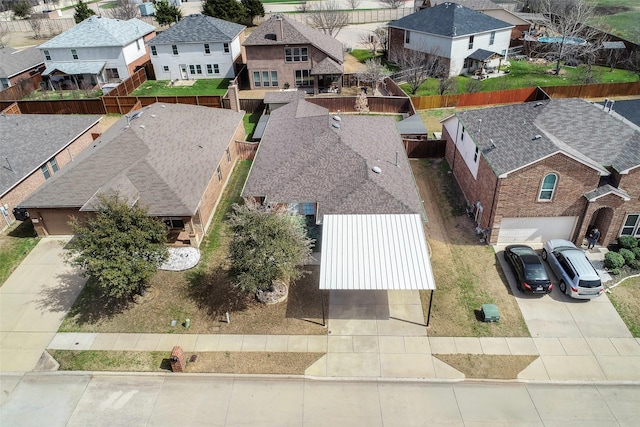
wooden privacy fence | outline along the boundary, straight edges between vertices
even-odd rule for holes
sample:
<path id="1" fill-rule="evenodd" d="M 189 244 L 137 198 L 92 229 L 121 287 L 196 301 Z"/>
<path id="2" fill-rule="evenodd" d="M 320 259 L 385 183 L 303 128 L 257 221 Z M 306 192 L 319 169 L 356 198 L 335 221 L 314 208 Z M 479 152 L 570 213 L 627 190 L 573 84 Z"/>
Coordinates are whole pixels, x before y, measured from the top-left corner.
<path id="1" fill-rule="evenodd" d="M 98 98 L 94 99 L 62 100 L 40 100 L 14 101 L 16 102 L 22 114 L 99 114 L 101 115 L 106 113 L 102 99 Z M 14 102 L 8 102 L 9 105 Z M 1 106 L 5 103 L 0 103 Z"/>
<path id="2" fill-rule="evenodd" d="M 31 93 L 38 88 L 42 79 L 41 74 L 37 74 L 21 81 L 14 85 L 4 90 L 0 91 L 0 100 L 7 101 L 20 100 L 25 96 Z"/>
<path id="3" fill-rule="evenodd" d="M 222 108 L 222 97 L 217 95 L 207 96 L 145 96 L 143 97 L 129 96 L 103 97 L 102 100 L 106 113 L 113 114 L 126 114 L 135 106 L 137 102 L 141 102 L 142 108 L 157 102 L 175 104 L 197 105 L 215 108 Z"/>
<path id="4" fill-rule="evenodd" d="M 640 80 L 639 82 L 621 83 L 598 84 L 567 86 L 541 87 L 541 89 L 552 98 L 592 98 L 618 96 L 640 95 Z"/>
<path id="5" fill-rule="evenodd" d="M 403 138 L 403 142 L 408 158 L 441 158 L 445 156 L 446 140 L 416 139 Z"/>
<path id="6" fill-rule="evenodd" d="M 418 110 L 438 108 L 457 107 L 498 104 L 517 103 L 544 99 L 547 97 L 535 87 L 518 89 L 488 92 L 481 92 L 462 94 L 453 94 L 429 96 L 411 97 L 414 107 Z"/>
<path id="7" fill-rule="evenodd" d="M 143 83 L 147 81 L 147 77 L 146 72 L 144 68 L 140 68 L 130 77 L 121 82 L 120 84 L 108 93 L 105 97 L 121 96 L 125 96 L 129 95 Z"/>
<path id="8" fill-rule="evenodd" d="M 257 151 L 258 145 L 257 141 L 256 143 L 242 141 L 236 141 L 236 148 L 239 160 L 253 160 Z"/>
<path id="9" fill-rule="evenodd" d="M 368 104 L 370 111 L 376 113 L 399 114 L 403 114 L 412 112 L 412 107 L 409 98 L 403 97 L 368 97 Z M 323 97 L 313 98 L 315 97 L 306 98 L 307 101 L 326 108 L 331 112 L 357 112 L 355 106 L 357 97 Z"/>

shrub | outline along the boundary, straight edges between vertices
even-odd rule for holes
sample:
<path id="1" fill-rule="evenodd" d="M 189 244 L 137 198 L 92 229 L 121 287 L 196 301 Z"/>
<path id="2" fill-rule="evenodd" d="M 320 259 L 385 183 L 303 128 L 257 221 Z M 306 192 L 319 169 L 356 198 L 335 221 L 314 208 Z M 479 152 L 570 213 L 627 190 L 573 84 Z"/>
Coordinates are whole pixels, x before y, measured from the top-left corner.
<path id="1" fill-rule="evenodd" d="M 631 251 L 634 253 L 635 257 L 636 260 L 640 260 L 640 247 L 636 247 L 631 249 Z"/>
<path id="2" fill-rule="evenodd" d="M 614 252 L 607 252 L 605 255 L 604 264 L 606 268 L 610 270 L 617 269 L 621 267 L 625 264 L 625 260 L 621 254 Z"/>
<path id="3" fill-rule="evenodd" d="M 628 265 L 631 261 L 635 260 L 635 256 L 633 252 L 631 250 L 627 249 L 620 249 L 618 253 L 623 257 L 626 264 Z"/>
<path id="4" fill-rule="evenodd" d="M 633 248 L 638 247 L 638 241 L 635 237 L 631 236 L 621 236 L 617 239 L 621 248 L 627 249 L 631 249 Z"/>
<path id="5" fill-rule="evenodd" d="M 639 259 L 635 259 L 628 263 L 629 267 L 635 270 L 640 270 L 640 261 Z"/>
<path id="6" fill-rule="evenodd" d="M 615 268 L 611 270 L 608 272 L 612 275 L 618 275 L 620 274 L 620 270 L 619 268 Z"/>

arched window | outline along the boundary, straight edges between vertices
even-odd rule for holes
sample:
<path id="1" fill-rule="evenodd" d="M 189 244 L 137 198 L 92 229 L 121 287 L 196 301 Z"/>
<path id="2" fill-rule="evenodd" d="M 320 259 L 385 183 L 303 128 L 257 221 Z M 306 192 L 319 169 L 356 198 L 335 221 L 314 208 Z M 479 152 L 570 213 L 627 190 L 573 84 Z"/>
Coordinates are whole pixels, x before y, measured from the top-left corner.
<path id="1" fill-rule="evenodd" d="M 545 176 L 543 180 L 539 195 L 538 200 L 543 201 L 551 201 L 556 187 L 558 176 L 554 173 L 550 173 Z"/>

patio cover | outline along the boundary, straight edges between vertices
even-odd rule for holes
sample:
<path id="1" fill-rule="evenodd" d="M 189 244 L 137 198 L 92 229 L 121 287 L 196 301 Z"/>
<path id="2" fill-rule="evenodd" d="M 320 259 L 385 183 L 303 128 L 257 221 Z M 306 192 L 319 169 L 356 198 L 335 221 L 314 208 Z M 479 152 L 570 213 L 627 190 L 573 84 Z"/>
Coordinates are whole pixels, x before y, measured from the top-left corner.
<path id="1" fill-rule="evenodd" d="M 478 49 L 471 54 L 466 58 L 477 60 L 483 62 L 485 62 L 495 57 L 501 57 L 501 55 L 495 52 L 490 51 L 482 49 Z"/>
<path id="2" fill-rule="evenodd" d="M 421 118 L 419 114 L 415 114 L 401 121 L 396 123 L 396 127 L 401 135 L 417 135 L 422 134 L 427 135 L 428 131 Z"/>
<path id="3" fill-rule="evenodd" d="M 323 221 L 320 278 L 320 289 L 341 290 L 435 290 L 435 285 L 420 214 L 399 214 L 397 215 L 325 215 Z"/>
<path id="4" fill-rule="evenodd" d="M 106 64 L 104 61 L 96 61 L 94 62 L 53 62 L 48 65 L 42 74 L 46 76 L 51 74 L 56 71 L 59 71 L 65 74 L 70 75 L 91 74 L 95 75 L 101 73 Z"/>
<path id="5" fill-rule="evenodd" d="M 263 114 L 259 119 L 253 134 L 253 139 L 256 140 L 260 140 L 262 137 L 266 128 L 269 118 L 270 115 L 266 114 Z"/>

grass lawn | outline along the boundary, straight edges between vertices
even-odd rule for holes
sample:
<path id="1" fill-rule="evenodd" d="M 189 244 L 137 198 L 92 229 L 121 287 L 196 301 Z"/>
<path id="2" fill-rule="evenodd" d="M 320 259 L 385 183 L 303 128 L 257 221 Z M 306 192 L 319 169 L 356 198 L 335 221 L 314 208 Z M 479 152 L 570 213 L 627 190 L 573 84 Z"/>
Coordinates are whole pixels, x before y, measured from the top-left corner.
<path id="1" fill-rule="evenodd" d="M 57 91 L 48 90 L 44 91 L 39 88 L 23 98 L 26 100 L 57 100 L 62 99 L 69 100 L 76 99 L 99 98 L 102 94 L 102 90 L 91 91 L 85 90 L 55 90 Z"/>
<path id="2" fill-rule="evenodd" d="M 609 290 L 612 292 L 607 295 L 634 337 L 640 338 L 640 277 L 633 277 L 627 279 L 619 285 Z"/>
<path id="3" fill-rule="evenodd" d="M 130 95 L 132 96 L 182 96 L 209 95 L 218 95 L 223 96 L 226 92 L 230 79 L 202 79 L 197 81 L 191 86 L 169 86 L 170 81 L 164 80 L 148 80 L 145 82 Z"/>
<path id="4" fill-rule="evenodd" d="M 465 354 L 438 354 L 433 356 L 439 359 L 465 374 L 468 379 L 517 379 L 518 374 L 538 358 L 538 356 L 528 355 L 487 355 Z"/>
<path id="5" fill-rule="evenodd" d="M 17 222 L 0 236 L 0 287 L 13 271 L 22 261 L 38 242 L 34 229 L 30 221 L 25 222 Z"/>
<path id="6" fill-rule="evenodd" d="M 369 49 L 354 49 L 349 53 L 353 56 L 359 61 L 363 63 L 368 59 L 370 59 L 374 57 Z M 383 54 L 379 54 L 375 56 L 380 58 Z"/>
<path id="7" fill-rule="evenodd" d="M 251 140 L 256 127 L 261 115 L 261 111 L 257 111 L 252 114 L 245 114 L 243 118 L 243 122 L 246 134 L 246 140 L 249 141 Z"/>
<path id="8" fill-rule="evenodd" d="M 552 86 L 579 85 L 584 83 L 585 67 L 562 67 L 560 76 L 549 75 L 546 71 L 553 68 L 555 64 L 536 64 L 525 61 L 511 61 L 510 73 L 504 76 L 486 79 L 481 81 L 464 76 L 456 76 L 456 93 L 481 92 L 540 86 Z M 638 75 L 626 70 L 615 69 L 612 73 L 608 67 L 595 67 L 595 83 L 607 83 L 630 82 L 638 81 Z M 430 78 L 420 86 L 414 96 L 423 96 L 438 95 L 438 79 Z M 411 92 L 408 84 L 404 83 L 399 86 L 409 95 Z"/>
<path id="9" fill-rule="evenodd" d="M 216 211 L 207 236 L 201 245 L 202 258 L 200 264 L 194 269 L 184 272 L 159 271 L 151 282 L 148 294 L 134 303 L 116 304 L 100 296 L 94 281 L 90 279 L 60 327 L 60 331 L 75 332 L 131 332 L 164 333 L 278 334 L 305 335 L 326 334 L 326 329 L 322 327 L 322 292 L 318 288 L 319 267 L 308 267 L 311 273 L 291 285 L 288 300 L 280 304 L 265 306 L 257 302 L 253 295 L 239 294 L 235 289 L 227 273 L 227 244 L 230 238 L 228 227 L 224 221 L 233 203 L 240 201 L 240 193 L 251 165 L 251 161 L 240 161 L 236 166 Z M 187 330 L 181 325 L 187 317 L 191 320 L 191 327 Z M 225 312 L 230 312 L 231 323 L 227 324 L 225 320 Z M 177 326 L 171 327 L 171 320 L 178 320 Z"/>

